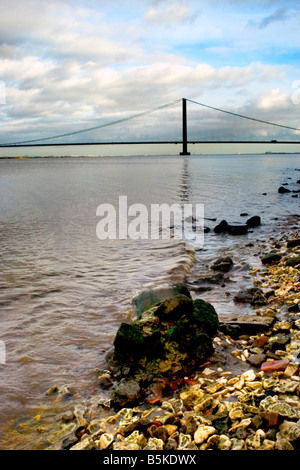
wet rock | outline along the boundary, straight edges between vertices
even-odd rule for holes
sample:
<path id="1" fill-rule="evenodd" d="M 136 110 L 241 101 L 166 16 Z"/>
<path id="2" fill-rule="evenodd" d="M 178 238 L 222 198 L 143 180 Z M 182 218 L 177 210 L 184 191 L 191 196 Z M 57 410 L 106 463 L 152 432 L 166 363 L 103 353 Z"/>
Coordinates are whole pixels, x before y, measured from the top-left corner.
<path id="1" fill-rule="evenodd" d="M 246 222 L 247 226 L 253 228 L 257 227 L 257 226 L 261 225 L 261 220 L 260 216 L 251 216 Z"/>
<path id="2" fill-rule="evenodd" d="M 122 408 L 136 403 L 140 397 L 140 387 L 138 381 L 134 380 L 121 379 L 120 381 L 115 384 L 112 395 L 112 400 L 114 404 Z"/>
<path id="3" fill-rule="evenodd" d="M 85 435 L 78 443 L 71 447 L 70 448 L 69 450 L 90 450 L 95 449 L 95 443 L 92 438 L 88 435 Z"/>
<path id="4" fill-rule="evenodd" d="M 247 360 L 250 364 L 255 366 L 259 366 L 265 361 L 266 355 L 262 353 L 260 354 L 256 354 L 250 355 L 247 359 Z"/>
<path id="5" fill-rule="evenodd" d="M 177 284 L 173 286 L 166 286 L 150 289 L 143 291 L 135 297 L 133 299 L 133 304 L 135 307 L 138 315 L 141 315 L 141 313 L 149 309 L 156 304 L 174 296 L 179 295 L 184 295 L 190 298 L 192 298 L 187 288 L 184 284 Z"/>
<path id="6" fill-rule="evenodd" d="M 261 366 L 261 371 L 267 372 L 276 371 L 284 371 L 289 363 L 290 361 L 286 359 L 281 359 L 283 360 L 267 361 L 262 363 Z"/>
<path id="7" fill-rule="evenodd" d="M 280 254 L 276 252 L 272 252 L 264 256 L 261 260 L 262 264 L 266 265 L 269 264 L 275 263 L 281 260 L 281 254 Z"/>
<path id="8" fill-rule="evenodd" d="M 118 356 L 118 354 L 135 357 L 141 354 L 140 352 L 144 345 L 144 338 L 141 329 L 137 326 L 133 324 L 122 323 L 118 330 L 114 342 L 115 352 Z"/>
<path id="9" fill-rule="evenodd" d="M 249 226 L 246 224 L 241 224 L 239 225 L 228 225 L 228 230 L 227 230 L 230 235 L 236 236 L 240 235 L 244 235 L 248 233 Z"/>
<path id="10" fill-rule="evenodd" d="M 254 287 L 255 288 L 249 288 L 241 291 L 237 294 L 234 297 L 234 301 L 238 303 L 249 303 L 254 306 L 266 305 L 267 301 L 262 290 Z"/>
<path id="11" fill-rule="evenodd" d="M 214 229 L 214 232 L 217 233 L 227 233 L 228 231 L 228 224 L 226 220 L 222 220 Z"/>
<path id="12" fill-rule="evenodd" d="M 184 295 L 177 295 L 167 299 L 162 302 L 158 306 L 155 311 L 156 316 L 163 321 L 175 321 L 179 319 L 183 315 L 188 315 L 192 313 L 193 309 L 193 304 L 192 300 L 188 297 Z"/>
<path id="13" fill-rule="evenodd" d="M 293 257 L 289 257 L 286 261 L 286 265 L 289 266 L 295 267 L 296 266 L 299 264 L 300 264 L 300 256 L 297 256 Z"/>
<path id="14" fill-rule="evenodd" d="M 287 247 L 290 248 L 296 247 L 300 246 L 300 238 L 294 238 L 287 241 Z"/>
<path id="15" fill-rule="evenodd" d="M 281 194 L 286 193 L 290 193 L 291 191 L 287 188 L 286 188 L 283 186 L 282 186 L 278 188 L 278 193 L 283 193 Z"/>
<path id="16" fill-rule="evenodd" d="M 233 260 L 229 257 L 221 257 L 223 258 L 218 258 L 213 264 L 211 267 L 212 270 L 224 272 L 225 273 L 229 271 L 233 265 Z"/>
<path id="17" fill-rule="evenodd" d="M 54 395 L 52 394 L 57 394 L 59 389 L 57 385 L 52 386 L 50 389 L 49 388 L 46 392 L 46 395 L 49 396 Z"/>

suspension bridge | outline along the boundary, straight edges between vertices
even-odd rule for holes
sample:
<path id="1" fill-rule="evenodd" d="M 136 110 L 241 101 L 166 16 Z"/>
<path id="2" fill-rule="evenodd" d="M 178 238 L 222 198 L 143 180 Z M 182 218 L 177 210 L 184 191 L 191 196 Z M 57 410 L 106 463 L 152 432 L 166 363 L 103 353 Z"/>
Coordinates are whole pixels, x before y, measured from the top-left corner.
<path id="1" fill-rule="evenodd" d="M 189 155 L 188 145 L 197 144 L 286 144 L 300 144 L 300 129 L 295 127 L 256 118 L 211 106 L 188 99 L 182 98 L 143 112 L 123 117 L 119 119 L 80 129 L 49 136 L 37 137 L 33 139 L 4 143 L 0 143 L 0 148 L 27 147 L 98 145 L 124 145 L 147 144 L 178 144 L 182 146 L 181 155 Z M 150 138 L 149 133 L 150 126 L 148 122 L 140 122 L 150 116 L 156 116 L 154 124 L 160 135 Z M 162 118 L 161 113 L 157 119 L 158 113 L 175 107 L 180 112 L 169 114 Z M 136 123 L 131 130 L 134 138 L 130 138 L 130 133 L 126 127 L 131 122 Z M 205 110 L 206 114 L 199 117 L 195 112 L 196 108 Z M 113 128 L 117 129 L 115 137 L 107 131 Z M 194 110 L 188 110 L 187 104 L 194 106 Z M 165 139 L 165 135 L 173 134 L 170 139 Z M 250 133 L 249 124 L 253 125 Z M 84 135 L 88 140 L 82 139 Z M 219 136 L 223 134 L 223 140 Z M 245 134 L 249 138 L 243 138 Z M 108 135 L 112 135 L 111 140 Z"/>

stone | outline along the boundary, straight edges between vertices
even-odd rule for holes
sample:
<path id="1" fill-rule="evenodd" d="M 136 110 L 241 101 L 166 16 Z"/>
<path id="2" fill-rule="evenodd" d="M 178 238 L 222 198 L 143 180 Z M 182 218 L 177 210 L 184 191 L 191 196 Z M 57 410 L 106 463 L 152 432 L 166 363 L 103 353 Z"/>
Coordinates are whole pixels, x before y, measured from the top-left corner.
<path id="1" fill-rule="evenodd" d="M 246 222 L 246 223 L 248 226 L 249 227 L 254 228 L 260 225 L 261 225 L 261 220 L 260 216 L 253 216 L 249 218 Z"/>
<path id="2" fill-rule="evenodd" d="M 290 193 L 291 191 L 287 188 L 283 187 L 285 186 L 280 186 L 278 189 L 278 193 L 283 193 L 281 194 L 286 193 Z"/>
<path id="3" fill-rule="evenodd" d="M 177 284 L 172 286 L 164 286 L 146 290 L 142 292 L 133 298 L 133 303 L 139 316 L 145 311 L 149 309 L 156 304 L 162 302 L 168 298 L 178 295 L 184 295 L 191 298 L 190 292 L 184 284 Z"/>
<path id="4" fill-rule="evenodd" d="M 52 394 L 57 394 L 59 389 L 58 390 L 58 386 L 56 385 L 53 386 L 49 389 L 46 391 L 46 395 L 49 396 L 54 395 Z"/>
<path id="5" fill-rule="evenodd" d="M 247 360 L 251 365 L 255 366 L 259 366 L 265 361 L 266 355 L 262 353 L 258 353 L 260 354 L 256 354 L 250 355 L 247 359 Z"/>
<path id="6" fill-rule="evenodd" d="M 247 234 L 249 227 L 247 224 L 242 224 L 238 225 L 228 225 L 228 233 L 231 235 L 237 236 L 239 235 L 243 235 Z"/>
<path id="7" fill-rule="evenodd" d="M 133 451 L 140 450 L 140 448 L 138 444 L 128 442 L 124 441 L 120 441 L 122 442 L 114 442 L 113 445 L 113 450 Z"/>
<path id="8" fill-rule="evenodd" d="M 260 416 L 263 420 L 265 424 L 268 428 L 272 427 L 277 426 L 279 417 L 279 414 L 276 412 L 271 412 L 265 411 L 267 412 L 262 412 L 261 411 Z"/>
<path id="9" fill-rule="evenodd" d="M 265 372 L 280 371 L 284 371 L 288 365 L 290 361 L 286 359 L 281 359 L 283 360 L 267 361 L 262 363 L 261 366 L 260 370 Z"/>
<path id="10" fill-rule="evenodd" d="M 228 229 L 228 224 L 226 220 L 222 220 L 214 229 L 214 232 L 217 233 L 227 233 Z"/>
<path id="11" fill-rule="evenodd" d="M 164 301 L 159 304 L 155 310 L 155 315 L 163 321 L 175 321 L 179 319 L 183 315 L 190 315 L 193 311 L 193 303 L 191 299 L 185 295 L 180 294 L 173 297 L 165 299 Z"/>
<path id="12" fill-rule="evenodd" d="M 207 440 L 209 436 L 216 433 L 216 429 L 212 426 L 210 426 L 200 425 L 197 429 L 194 434 L 194 440 L 196 444 L 201 444 Z"/>
<path id="13" fill-rule="evenodd" d="M 300 264 L 300 257 L 299 255 L 294 257 L 289 257 L 286 261 L 286 265 L 289 266 L 295 267 L 296 266 L 299 264 Z"/>
<path id="14" fill-rule="evenodd" d="M 193 303 L 194 308 L 193 309 L 193 313 L 192 318 L 205 332 L 209 334 L 209 336 L 213 336 L 217 333 L 219 322 L 218 316 L 214 307 L 210 303 L 205 301 L 201 299 L 196 299 Z"/>
<path id="15" fill-rule="evenodd" d="M 291 239 L 287 241 L 287 247 L 290 248 L 296 247 L 300 246 L 300 238 L 294 238 L 296 239 Z"/>
<path id="16" fill-rule="evenodd" d="M 126 379 L 124 378 L 115 384 L 112 395 L 112 402 L 116 405 L 122 408 L 130 405 L 135 404 L 140 397 L 140 388 L 139 384 L 136 380 L 132 379 Z"/>
<path id="17" fill-rule="evenodd" d="M 267 264 L 272 264 L 277 262 L 281 260 L 281 254 L 276 252 L 273 252 L 266 255 L 262 258 L 261 259 L 262 264 L 266 265 Z"/>
<path id="18" fill-rule="evenodd" d="M 155 438 L 151 437 L 150 437 L 147 444 L 144 448 L 144 450 L 163 450 L 164 448 L 164 442 L 160 439 Z"/>
<path id="19" fill-rule="evenodd" d="M 140 352 L 143 347 L 144 340 L 143 335 L 139 327 L 135 325 L 127 323 L 121 323 L 121 324 L 118 330 L 113 344 L 115 348 L 115 354 L 134 356 L 140 355 Z"/>
<path id="20" fill-rule="evenodd" d="M 234 296 L 234 301 L 237 303 L 249 303 L 254 306 L 259 306 L 266 305 L 267 301 L 261 289 L 254 287 L 255 288 L 250 288 L 242 290 L 239 292 Z"/>
<path id="21" fill-rule="evenodd" d="M 95 444 L 93 440 L 90 436 L 86 434 L 78 443 L 71 447 L 70 448 L 69 450 L 91 450 L 95 448 Z"/>
<path id="22" fill-rule="evenodd" d="M 294 448 L 290 442 L 287 439 L 281 438 L 277 440 L 276 439 L 275 448 L 277 450 L 294 450 Z"/>
<path id="23" fill-rule="evenodd" d="M 216 260 L 211 267 L 212 271 L 213 270 L 224 272 L 228 272 L 230 270 L 233 265 L 233 259 L 232 261 L 231 257 L 221 257 Z"/>
<path id="24" fill-rule="evenodd" d="M 107 449 L 112 443 L 114 439 L 114 437 L 113 435 L 108 433 L 105 433 L 101 435 L 99 440 L 98 443 L 100 449 L 103 450 Z"/>

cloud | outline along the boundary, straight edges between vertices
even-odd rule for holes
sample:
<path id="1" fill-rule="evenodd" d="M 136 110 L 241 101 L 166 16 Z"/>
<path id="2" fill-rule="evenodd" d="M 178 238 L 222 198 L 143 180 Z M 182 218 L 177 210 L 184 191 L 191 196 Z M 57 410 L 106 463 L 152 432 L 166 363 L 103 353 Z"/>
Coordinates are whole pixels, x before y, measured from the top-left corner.
<path id="1" fill-rule="evenodd" d="M 261 29 L 265 28 L 271 24 L 275 22 L 279 22 L 284 21 L 289 17 L 289 13 L 287 9 L 283 7 L 279 8 L 275 12 L 270 15 L 266 16 L 258 25 L 259 29 Z"/>
<path id="2" fill-rule="evenodd" d="M 178 4 L 171 4 L 171 5 L 158 9 L 153 7 L 146 11 L 145 16 L 146 20 L 152 23 L 160 24 L 161 23 L 165 24 L 169 23 L 173 23 L 191 21 L 195 20 L 197 14 L 192 13 L 187 6 Z"/>
<path id="3" fill-rule="evenodd" d="M 236 1 L 219 2 L 215 1 L 202 2 L 199 12 L 199 2 L 174 0 L 149 0 L 128 2 L 103 0 L 89 0 L 85 2 L 66 0 L 43 2 L 39 0 L 11 0 L 2 4 L 0 22 L 0 79 L 6 84 L 6 104 L 0 106 L 2 129 L 2 141 L 14 135 L 18 141 L 23 128 L 26 138 L 35 137 L 38 133 L 51 135 L 64 129 L 70 130 L 94 125 L 148 109 L 184 96 L 220 107 L 241 108 L 250 102 L 248 111 L 265 114 L 275 110 L 279 117 L 282 110 L 292 109 L 288 101 L 289 88 L 300 72 L 291 52 L 295 55 L 296 19 L 285 6 L 292 2 L 277 2 L 278 9 L 269 16 L 271 1 L 263 8 L 258 7 L 261 2 L 251 3 L 251 8 L 239 7 Z M 265 28 L 269 24 L 278 24 L 281 16 L 289 24 L 285 34 L 278 34 L 276 28 Z M 257 29 L 253 36 L 253 28 L 245 28 L 250 18 Z M 285 55 L 278 56 L 280 51 L 286 51 Z M 280 90 L 278 95 L 271 90 Z"/>

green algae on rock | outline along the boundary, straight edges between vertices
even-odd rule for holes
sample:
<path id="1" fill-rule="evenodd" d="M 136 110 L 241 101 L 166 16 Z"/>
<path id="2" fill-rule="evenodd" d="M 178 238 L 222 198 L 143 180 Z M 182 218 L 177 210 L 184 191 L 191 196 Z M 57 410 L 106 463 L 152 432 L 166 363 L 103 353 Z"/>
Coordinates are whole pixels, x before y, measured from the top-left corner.
<path id="1" fill-rule="evenodd" d="M 139 396 L 139 387 L 145 387 L 157 377 L 183 376 L 203 364 L 214 352 L 212 340 L 218 329 L 218 316 L 213 306 L 207 302 L 201 299 L 193 301 L 188 290 L 185 286 L 178 285 L 165 288 L 142 292 L 134 301 L 137 311 L 137 318 L 130 323 L 122 323 L 119 328 L 114 341 L 114 351 L 109 366 L 117 379 L 112 391 L 113 403 L 117 406 L 124 406 L 134 401 L 130 392 L 127 398 L 124 391 L 124 375 L 127 383 L 130 379 L 132 389 L 132 382 L 136 381 L 136 400 Z M 158 300 L 153 306 L 153 299 Z M 173 292 L 171 297 L 165 296 Z"/>

